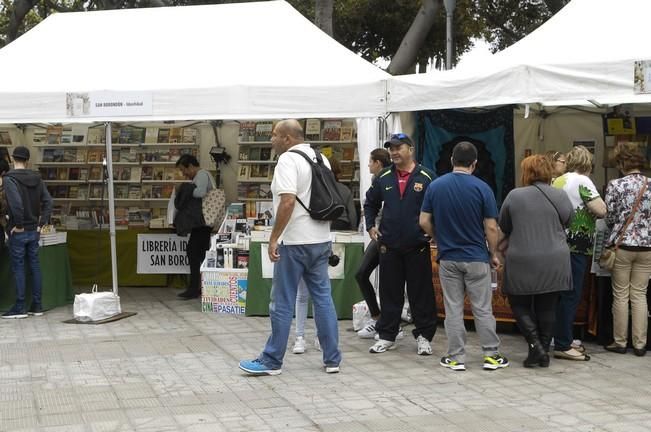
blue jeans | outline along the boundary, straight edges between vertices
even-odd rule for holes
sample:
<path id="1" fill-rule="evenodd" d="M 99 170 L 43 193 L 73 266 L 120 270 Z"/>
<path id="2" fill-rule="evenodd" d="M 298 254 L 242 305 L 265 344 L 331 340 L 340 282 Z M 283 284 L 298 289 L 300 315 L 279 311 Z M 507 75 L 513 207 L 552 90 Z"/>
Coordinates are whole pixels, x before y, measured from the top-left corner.
<path id="1" fill-rule="evenodd" d="M 11 268 L 15 278 L 16 294 L 15 310 L 24 311 L 25 307 L 25 298 L 26 282 L 25 263 L 26 259 L 32 272 L 32 304 L 41 305 L 41 300 L 42 280 L 39 260 L 38 255 L 39 243 L 39 233 L 36 231 L 26 231 L 18 233 L 12 233 L 9 239 L 9 250 L 11 261 Z"/>
<path id="2" fill-rule="evenodd" d="M 301 279 L 298 286 L 295 309 L 296 322 L 295 329 L 296 337 L 304 337 L 305 326 L 307 318 L 308 312 L 309 293 L 304 281 Z"/>
<path id="3" fill-rule="evenodd" d="M 313 303 L 313 308 L 319 341 L 323 352 L 323 363 L 327 366 L 338 366 L 341 360 L 341 353 L 338 348 L 338 326 L 337 317 L 331 294 L 331 288 L 328 272 L 328 259 L 331 249 L 330 242 L 316 244 L 302 245 L 280 245 L 278 251 L 281 258 L 275 264 L 270 299 L 269 309 L 271 324 L 271 333 L 259 358 L 264 365 L 272 369 L 281 368 L 286 350 L 293 316 L 299 281 L 303 277 Z"/>
<path id="4" fill-rule="evenodd" d="M 591 257 L 586 255 L 581 254 L 571 253 L 572 290 L 560 292 L 558 305 L 556 311 L 556 322 L 554 334 L 554 351 L 566 351 L 570 349 L 573 338 L 573 324 L 582 295 L 585 272 Z"/>

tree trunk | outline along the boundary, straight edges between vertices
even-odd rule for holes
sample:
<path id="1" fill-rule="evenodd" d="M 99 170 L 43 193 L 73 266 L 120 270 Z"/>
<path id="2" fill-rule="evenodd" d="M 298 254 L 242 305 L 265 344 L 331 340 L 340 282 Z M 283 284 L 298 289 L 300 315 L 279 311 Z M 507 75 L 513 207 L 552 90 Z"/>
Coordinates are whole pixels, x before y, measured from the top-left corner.
<path id="1" fill-rule="evenodd" d="M 14 3 L 12 12 L 10 14 L 7 29 L 7 35 L 6 42 L 7 44 L 16 39 L 18 36 L 19 29 L 27 13 L 37 4 L 39 0 L 16 0 Z"/>
<path id="2" fill-rule="evenodd" d="M 391 75 L 398 75 L 407 73 L 410 67 L 416 63 L 417 54 L 425 40 L 437 17 L 437 14 L 440 9 L 442 4 L 442 0 L 423 0 L 423 3 L 418 13 L 404 37 L 399 48 L 388 67 L 387 70 Z"/>
<path id="3" fill-rule="evenodd" d="M 315 0 L 315 25 L 330 36 L 333 37 L 333 12 L 334 0 Z"/>

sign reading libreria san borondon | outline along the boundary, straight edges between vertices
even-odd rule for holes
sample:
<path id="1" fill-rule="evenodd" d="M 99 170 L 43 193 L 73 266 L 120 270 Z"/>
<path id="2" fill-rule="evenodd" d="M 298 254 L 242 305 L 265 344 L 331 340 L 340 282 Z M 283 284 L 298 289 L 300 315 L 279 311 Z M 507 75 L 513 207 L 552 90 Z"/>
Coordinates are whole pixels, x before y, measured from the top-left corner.
<path id="1" fill-rule="evenodd" d="M 95 117 L 132 116 L 151 115 L 153 111 L 152 106 L 152 94 L 149 92 L 113 92 L 106 91 L 102 92 L 88 92 L 66 93 L 66 116 L 74 118 Z"/>
<path id="2" fill-rule="evenodd" d="M 190 273 L 189 262 L 186 253 L 189 237 L 180 237 L 174 234 L 138 234 L 137 239 L 137 274 L 186 274 Z"/>
<path id="3" fill-rule="evenodd" d="M 241 315 L 245 314 L 247 289 L 248 285 L 247 276 L 247 272 L 240 272 L 224 270 L 205 270 L 201 272 L 202 284 L 202 311 Z"/>

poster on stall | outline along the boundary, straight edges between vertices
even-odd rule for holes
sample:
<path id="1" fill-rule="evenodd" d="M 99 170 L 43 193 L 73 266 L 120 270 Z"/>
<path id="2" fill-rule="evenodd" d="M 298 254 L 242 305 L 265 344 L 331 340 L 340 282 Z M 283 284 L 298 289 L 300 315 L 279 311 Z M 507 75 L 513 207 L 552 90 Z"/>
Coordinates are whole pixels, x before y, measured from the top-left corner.
<path id="1" fill-rule="evenodd" d="M 339 263 L 335 266 L 328 266 L 329 279 L 344 279 L 345 248 L 345 245 L 340 243 L 332 243 L 332 254 L 339 256 Z M 273 279 L 273 273 L 274 263 L 269 259 L 268 252 L 268 243 L 261 243 L 261 250 L 262 274 L 263 279 Z"/>

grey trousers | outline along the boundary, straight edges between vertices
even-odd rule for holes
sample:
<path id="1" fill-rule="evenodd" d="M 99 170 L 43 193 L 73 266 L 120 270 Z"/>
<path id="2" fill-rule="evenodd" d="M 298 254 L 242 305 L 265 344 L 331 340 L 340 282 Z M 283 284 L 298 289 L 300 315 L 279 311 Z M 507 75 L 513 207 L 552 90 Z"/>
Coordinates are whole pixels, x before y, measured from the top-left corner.
<path id="1" fill-rule="evenodd" d="M 464 299 L 466 292 L 470 301 L 474 318 L 476 330 L 479 336 L 484 356 L 492 356 L 498 353 L 500 340 L 496 333 L 496 323 L 492 308 L 492 292 L 490 280 L 490 267 L 488 263 L 478 262 L 459 262 L 442 260 L 439 264 L 439 276 L 444 297 L 445 315 L 445 329 L 448 341 L 448 356 L 454 360 L 465 363 L 465 355 L 466 331 L 463 319 Z"/>

